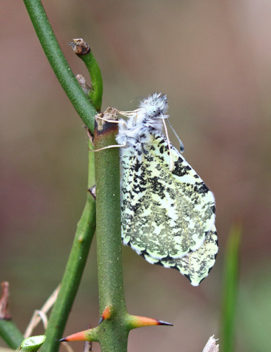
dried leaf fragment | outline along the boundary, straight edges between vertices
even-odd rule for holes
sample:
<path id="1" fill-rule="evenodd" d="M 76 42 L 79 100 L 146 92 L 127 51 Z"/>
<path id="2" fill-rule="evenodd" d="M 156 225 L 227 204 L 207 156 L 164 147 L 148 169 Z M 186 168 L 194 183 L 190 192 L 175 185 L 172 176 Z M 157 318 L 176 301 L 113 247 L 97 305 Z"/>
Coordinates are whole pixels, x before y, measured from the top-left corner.
<path id="1" fill-rule="evenodd" d="M 214 335 L 210 337 L 205 346 L 202 352 L 219 352 L 219 345 L 215 342 L 219 339 L 216 339 L 215 340 Z"/>

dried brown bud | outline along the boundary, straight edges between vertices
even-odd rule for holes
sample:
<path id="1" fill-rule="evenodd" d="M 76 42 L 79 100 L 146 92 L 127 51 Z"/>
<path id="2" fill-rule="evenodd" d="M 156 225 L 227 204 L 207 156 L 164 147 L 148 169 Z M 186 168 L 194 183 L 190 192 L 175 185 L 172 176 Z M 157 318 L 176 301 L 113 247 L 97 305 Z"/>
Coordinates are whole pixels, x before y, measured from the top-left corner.
<path id="1" fill-rule="evenodd" d="M 75 53 L 80 56 L 81 55 L 85 55 L 89 53 L 90 53 L 91 50 L 88 44 L 81 38 L 76 38 L 72 40 L 74 41 L 69 43 L 68 44 L 73 47 L 72 48 Z"/>

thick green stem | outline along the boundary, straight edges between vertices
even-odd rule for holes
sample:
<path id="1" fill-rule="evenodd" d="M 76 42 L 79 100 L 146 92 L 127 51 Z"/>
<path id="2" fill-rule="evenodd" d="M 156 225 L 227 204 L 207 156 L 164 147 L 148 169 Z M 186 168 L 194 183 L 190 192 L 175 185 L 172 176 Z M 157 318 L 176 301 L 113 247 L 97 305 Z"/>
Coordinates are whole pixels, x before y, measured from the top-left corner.
<path id="1" fill-rule="evenodd" d="M 24 338 L 23 336 L 14 323 L 10 320 L 0 319 L 0 335 L 2 338 L 10 348 L 15 349 L 20 346 L 20 345 Z"/>
<path id="2" fill-rule="evenodd" d="M 47 58 L 64 90 L 77 112 L 84 122 L 86 126 L 90 129 L 93 134 L 94 130 L 94 118 L 96 111 L 83 91 L 74 75 L 61 50 L 40 0 L 24 0 L 25 5 L 33 25 Z"/>
<path id="3" fill-rule="evenodd" d="M 95 153 L 95 165 L 97 185 L 97 253 L 100 315 L 106 307 L 110 307 L 111 311 L 111 316 L 109 320 L 104 320 L 101 324 L 102 329 L 99 330 L 99 341 L 103 352 L 108 351 L 115 352 L 125 352 L 127 349 L 128 329 L 124 322 L 127 313 L 124 294 L 122 264 L 122 247 L 120 230 L 121 226 L 120 213 L 120 194 L 119 171 L 119 148 L 111 148 Z M 95 150 L 108 145 L 116 145 L 115 136 L 118 130 L 117 124 L 111 123 L 105 123 L 102 130 L 95 129 Z"/>

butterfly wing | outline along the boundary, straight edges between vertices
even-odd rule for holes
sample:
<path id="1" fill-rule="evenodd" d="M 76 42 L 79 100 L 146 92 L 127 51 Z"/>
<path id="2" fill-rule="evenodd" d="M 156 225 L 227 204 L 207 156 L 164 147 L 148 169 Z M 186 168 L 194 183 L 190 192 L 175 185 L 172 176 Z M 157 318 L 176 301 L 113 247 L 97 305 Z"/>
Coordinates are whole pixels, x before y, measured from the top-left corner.
<path id="1" fill-rule="evenodd" d="M 181 258 L 189 252 L 197 250 L 203 243 L 206 235 L 215 223 L 215 201 L 212 193 L 172 144 L 171 149 L 174 165 L 174 169 L 170 172 L 170 158 L 167 138 L 161 133 L 157 131 L 151 133 L 149 143 L 138 143 L 122 150 L 122 187 L 122 201 L 121 205 L 122 215 L 122 236 L 124 244 L 130 245 L 138 254 L 147 255 L 155 259 L 172 259 Z"/>
<path id="2" fill-rule="evenodd" d="M 183 257 L 179 259 L 168 259 L 156 260 L 147 255 L 143 255 L 145 259 L 152 264 L 156 264 L 161 265 L 167 268 L 173 268 L 178 270 L 184 275 L 188 278 L 193 286 L 198 286 L 201 281 L 207 276 L 214 265 L 216 257 L 218 250 L 218 246 L 217 233 L 214 225 L 211 230 L 207 233 L 204 242 L 200 248 L 192 252 L 192 251 Z"/>

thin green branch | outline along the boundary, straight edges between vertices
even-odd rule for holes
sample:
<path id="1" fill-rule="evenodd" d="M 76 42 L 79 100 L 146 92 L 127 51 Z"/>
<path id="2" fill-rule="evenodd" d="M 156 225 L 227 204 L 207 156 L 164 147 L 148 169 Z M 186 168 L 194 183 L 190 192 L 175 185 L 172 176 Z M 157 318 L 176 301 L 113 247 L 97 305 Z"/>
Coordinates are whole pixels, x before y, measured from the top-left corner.
<path id="1" fill-rule="evenodd" d="M 96 111 L 83 91 L 74 75 L 63 54 L 58 43 L 53 31 L 40 0 L 24 0 L 25 5 L 37 35 L 49 62 L 65 92 L 79 115 L 82 119 L 87 127 L 91 130 L 92 134 L 94 131 L 94 118 Z"/>
<path id="2" fill-rule="evenodd" d="M 85 64 L 89 72 L 91 80 L 91 87 L 89 91 L 88 95 L 92 103 L 97 111 L 100 112 L 101 108 L 102 101 L 103 87 L 103 82 L 101 72 L 97 62 L 88 44 L 81 38 L 76 38 L 78 39 L 73 39 L 73 42 L 69 43 L 72 47 L 74 52 L 80 57 Z"/>
<path id="3" fill-rule="evenodd" d="M 10 320 L 0 319 L 0 335 L 1 337 L 6 343 L 10 348 L 15 349 L 20 346 L 20 345 L 24 338 L 23 336 L 14 323 Z"/>
<path id="4" fill-rule="evenodd" d="M 51 313 L 46 332 L 46 336 L 47 338 L 41 350 L 53 352 L 58 351 L 59 345 L 59 340 L 62 336 L 75 296 L 77 292 L 84 268 L 95 229 L 95 201 L 89 193 L 87 197 L 87 202 L 81 218 L 78 224 L 74 241 L 70 255 L 62 281 L 58 297 Z"/>
<path id="5" fill-rule="evenodd" d="M 82 215 L 77 227 L 75 238 L 62 282 L 59 294 L 49 319 L 46 333 L 47 339 L 42 351 L 58 351 L 59 345 L 59 340 L 62 336 L 68 317 L 70 311 L 78 289 L 81 279 L 91 243 L 94 235 L 96 223 L 96 203 L 90 191 L 87 196 L 86 204 Z M 89 161 L 88 188 L 90 189 L 95 183 L 94 153 L 89 151 Z M 89 142 L 89 148 L 93 147 Z"/>
<path id="6" fill-rule="evenodd" d="M 224 283 L 223 288 L 222 314 L 221 333 L 220 344 L 220 348 L 222 352 L 230 352 L 234 351 L 234 341 L 235 325 L 236 309 L 238 292 L 239 264 L 239 253 L 242 228 L 240 223 L 235 223 L 230 233 L 228 241 L 226 254 L 225 259 Z"/>
<path id="7" fill-rule="evenodd" d="M 95 153 L 95 163 L 97 186 L 97 249 L 98 275 L 99 293 L 100 315 L 106 307 L 110 307 L 110 319 L 101 322 L 102 332 L 99 336 L 99 340 L 102 351 L 123 352 L 127 351 L 127 342 L 129 329 L 124 323 L 127 313 L 124 294 L 122 264 L 122 247 L 120 230 L 121 226 L 120 213 L 120 197 L 119 152 L 118 148 L 111 148 Z M 116 145 L 115 136 L 118 130 L 117 124 L 111 123 L 103 123 L 98 119 L 99 128 L 95 130 L 95 149 L 103 148 L 108 145 Z"/>
<path id="8" fill-rule="evenodd" d="M 82 59 L 88 69 L 91 79 L 91 89 L 89 95 L 89 97 L 97 111 L 101 111 L 102 98 L 101 100 L 103 89 L 103 83 L 100 69 L 96 60 L 92 52 L 92 51 L 87 55 L 83 55 Z"/>

